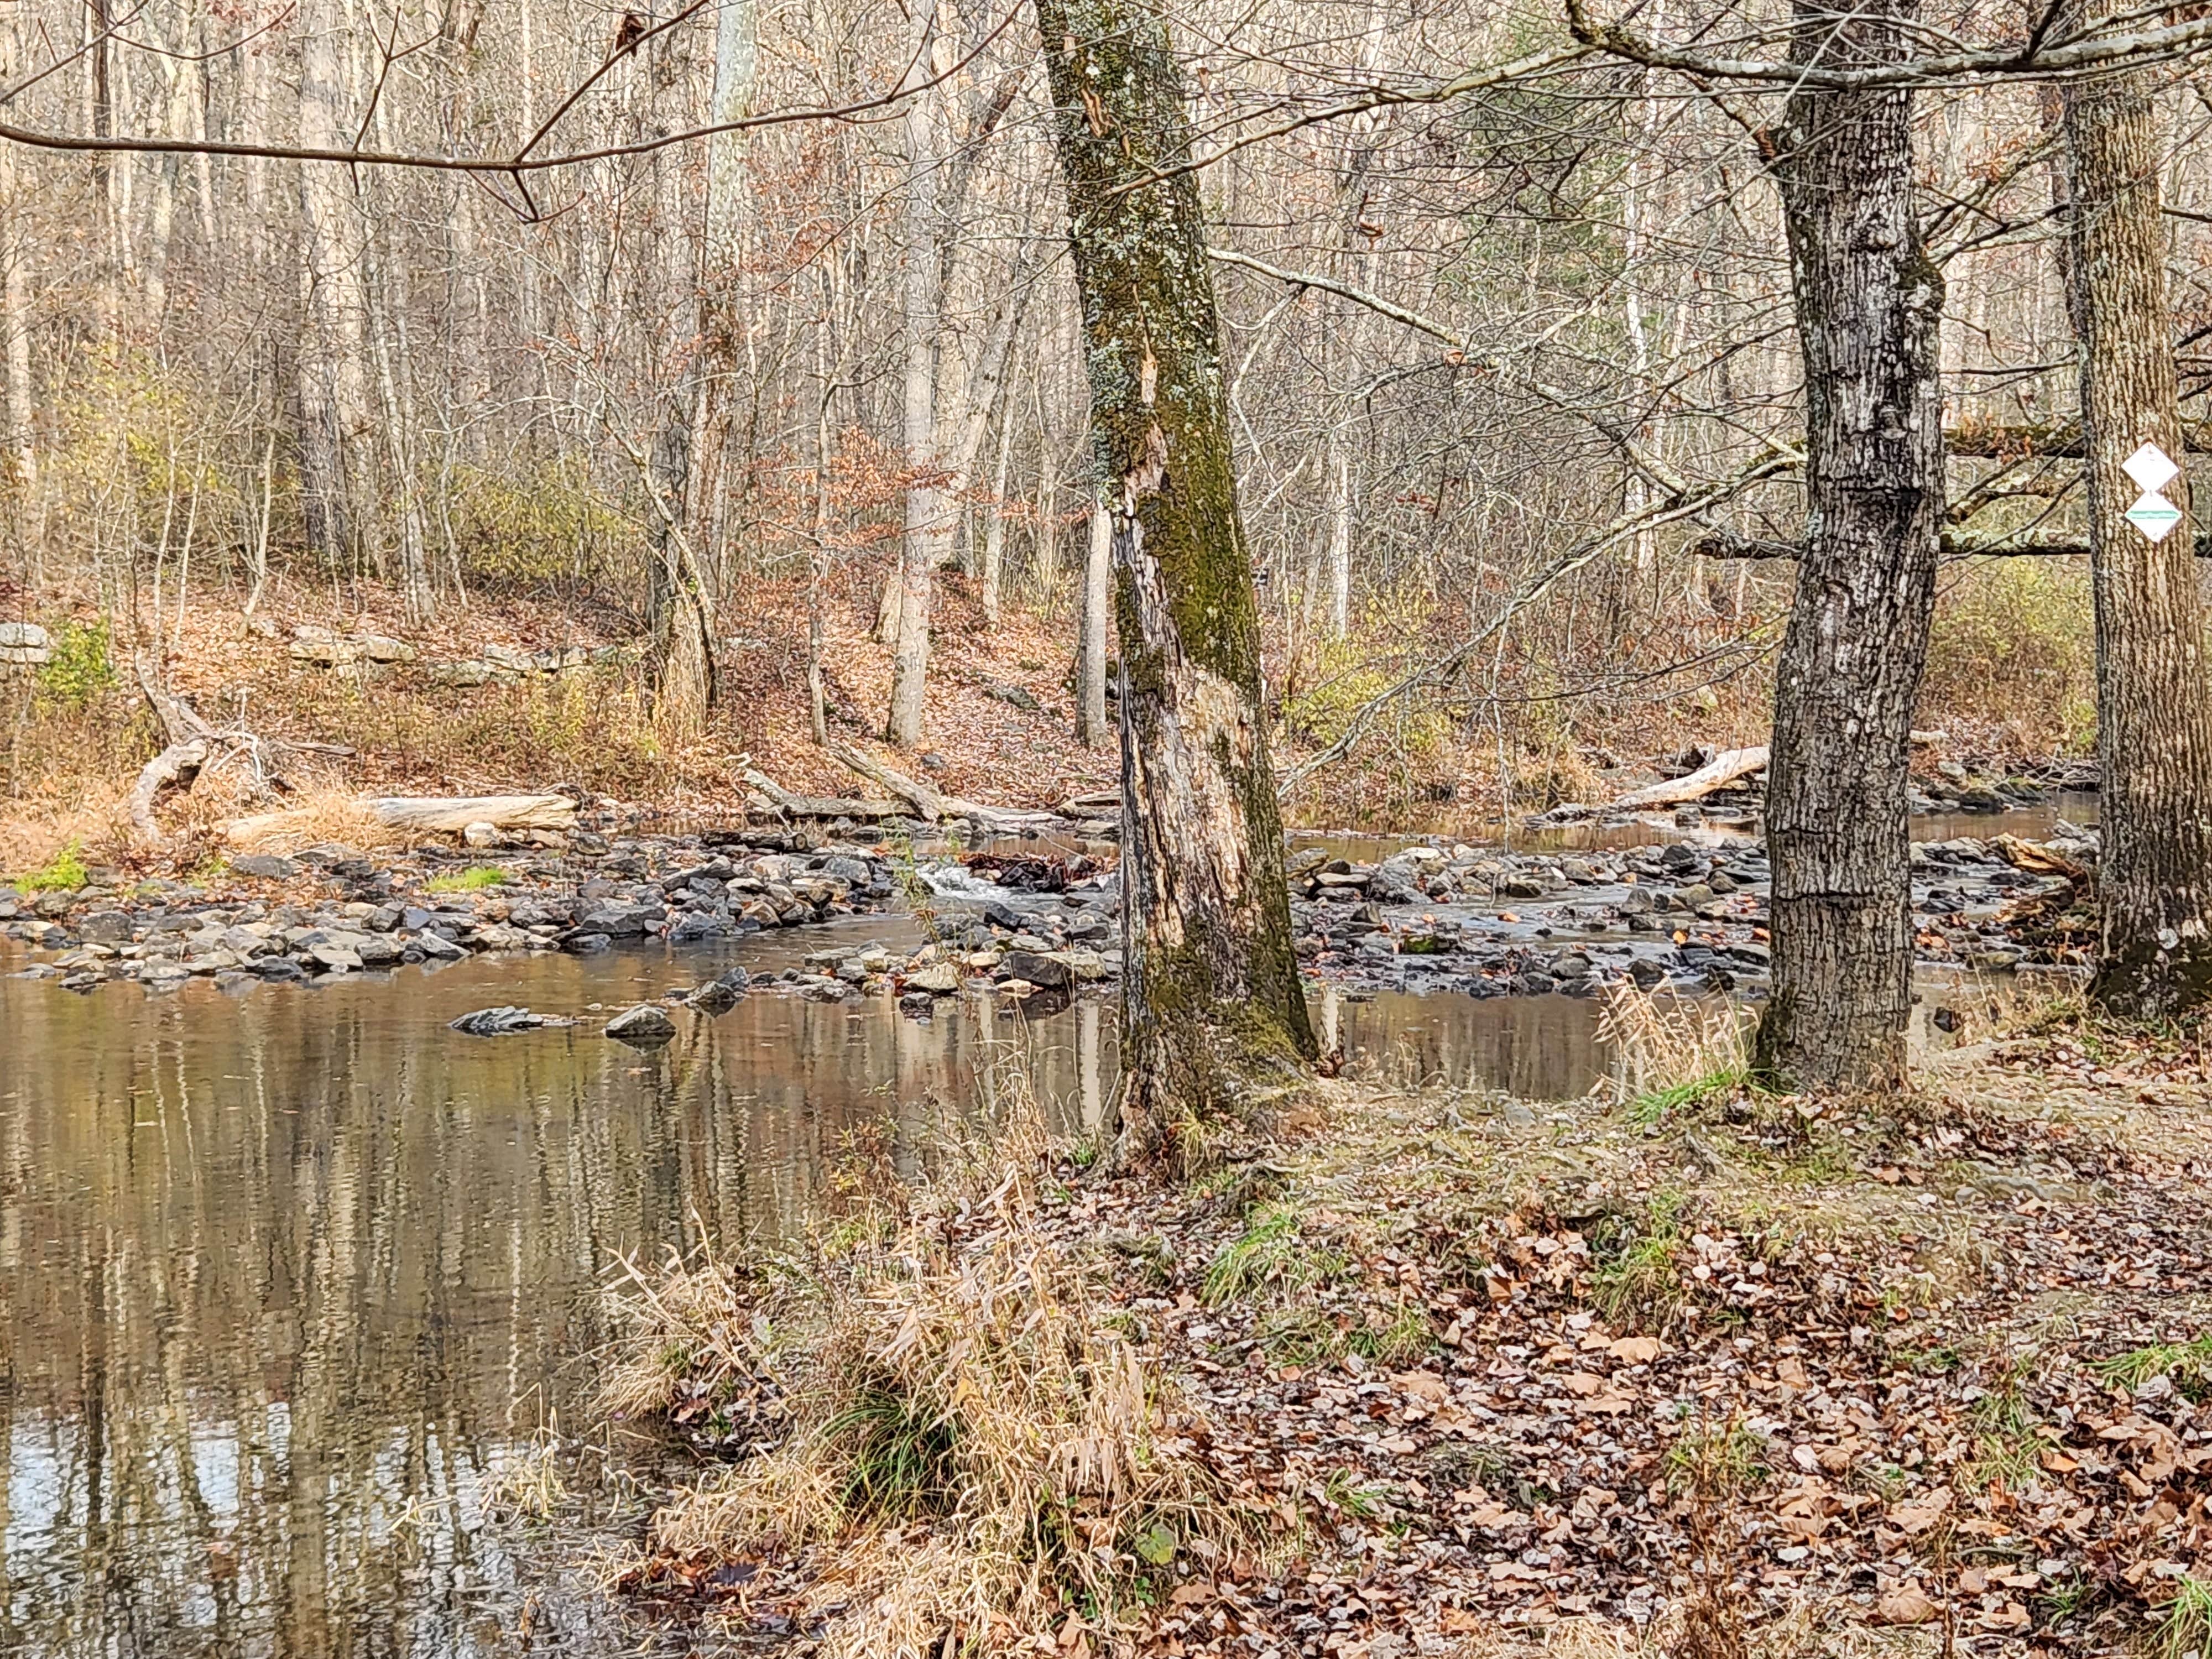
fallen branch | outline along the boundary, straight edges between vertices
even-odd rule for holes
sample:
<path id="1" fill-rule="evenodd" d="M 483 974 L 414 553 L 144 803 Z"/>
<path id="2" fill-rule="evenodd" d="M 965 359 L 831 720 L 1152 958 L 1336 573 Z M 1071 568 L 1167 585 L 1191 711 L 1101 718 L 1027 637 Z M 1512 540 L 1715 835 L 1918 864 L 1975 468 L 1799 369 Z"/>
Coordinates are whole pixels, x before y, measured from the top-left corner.
<path id="1" fill-rule="evenodd" d="M 155 800 L 162 789 L 173 784 L 188 787 L 207 760 L 210 744 L 209 738 L 195 737 L 173 743 L 144 765 L 127 799 L 131 823 L 142 834 L 158 842 L 161 834 L 152 815 Z"/>
<path id="2" fill-rule="evenodd" d="M 908 810 L 907 803 L 894 799 L 865 799 L 804 795 L 788 791 L 750 764 L 749 757 L 740 756 L 733 764 L 733 771 L 751 793 L 751 804 L 762 811 L 787 817 L 847 817 L 878 819 L 903 816 Z"/>
<path id="3" fill-rule="evenodd" d="M 488 823 L 497 829 L 565 830 L 575 827 L 576 801 L 562 793 L 456 798 L 422 797 L 364 798 L 360 805 L 373 817 L 387 826 L 404 830 L 458 833 L 477 823 Z"/>
<path id="4" fill-rule="evenodd" d="M 944 794 L 835 737 L 825 738 L 823 747 L 848 769 L 890 790 L 911 805 L 918 816 L 932 823 L 945 818 L 967 818 L 1000 828 L 1059 823 L 1059 814 L 991 806 Z"/>
<path id="5" fill-rule="evenodd" d="M 1612 804 L 1618 809 L 1675 805 L 1697 799 L 1768 765 L 1769 746 L 1760 745 L 1725 750 L 1702 767 L 1684 776 L 1655 784 L 1624 795 Z"/>

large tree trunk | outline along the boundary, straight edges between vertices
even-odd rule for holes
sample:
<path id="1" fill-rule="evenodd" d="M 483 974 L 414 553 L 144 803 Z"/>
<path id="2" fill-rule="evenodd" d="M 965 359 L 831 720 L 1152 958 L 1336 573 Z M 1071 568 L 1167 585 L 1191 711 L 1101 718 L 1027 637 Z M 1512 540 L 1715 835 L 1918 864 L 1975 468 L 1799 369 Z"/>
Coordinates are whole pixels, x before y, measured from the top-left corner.
<path id="1" fill-rule="evenodd" d="M 1296 965 L 1261 695 L 1256 601 L 1236 496 L 1216 313 L 1200 204 L 1190 174 L 1146 180 L 1189 152 L 1182 75 L 1161 16 L 1138 0 L 1038 0 L 1087 345 L 1097 447 L 1114 497 L 1113 552 L 1121 641 L 1125 907 L 1127 957 L 1124 1011 L 1123 1156 L 1146 1156 L 1174 1144 L 1177 1125 L 1234 1113 L 1264 1080 L 1287 1078 L 1316 1051 Z"/>
<path id="2" fill-rule="evenodd" d="M 2160 1016 L 2203 1000 L 2212 988 L 2212 690 L 2205 681 L 2205 643 L 2188 478 L 2183 473 L 2162 489 L 2184 516 L 2160 542 L 2149 543 L 2122 515 L 2139 491 L 2122 465 L 2146 442 L 2179 460 L 2183 455 L 2160 206 L 2161 155 L 2154 71 L 2140 70 L 2068 85 L 2062 96 L 2070 201 L 2067 221 L 2069 305 L 2079 346 L 2097 649 L 2102 848 L 2099 879 L 2103 951 L 2091 994 L 2110 1007 L 2136 1016 Z"/>
<path id="3" fill-rule="evenodd" d="M 1806 387 L 1808 538 L 1778 676 L 1766 830 L 1773 872 L 1773 995 L 1759 1026 L 1760 1066 L 1794 1087 L 1872 1085 L 1902 1075 L 1911 960 L 1906 799 L 1910 725 L 1926 650 L 1945 490 L 1937 344 L 1943 282 L 1923 246 L 1912 211 L 1911 94 L 1887 88 L 1841 93 L 1800 89 L 1790 97 L 1776 169 L 1784 207 Z M 1826 63 L 1877 61 L 1905 54 L 1914 0 L 1882 0 L 1842 25 L 1826 0 L 1798 0 L 1793 52 Z"/>

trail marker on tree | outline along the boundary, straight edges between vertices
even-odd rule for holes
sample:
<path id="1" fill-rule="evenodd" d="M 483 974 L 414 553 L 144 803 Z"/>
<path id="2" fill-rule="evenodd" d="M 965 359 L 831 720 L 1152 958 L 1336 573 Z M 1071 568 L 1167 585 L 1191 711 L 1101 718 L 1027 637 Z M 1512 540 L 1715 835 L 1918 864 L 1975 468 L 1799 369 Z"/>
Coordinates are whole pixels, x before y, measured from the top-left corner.
<path id="1" fill-rule="evenodd" d="M 2150 543 L 2157 544 L 2179 523 L 2182 512 L 2159 491 L 2178 476 L 2181 469 L 2157 445 L 2146 443 L 2122 464 L 2123 470 L 2144 492 L 2123 514 Z"/>

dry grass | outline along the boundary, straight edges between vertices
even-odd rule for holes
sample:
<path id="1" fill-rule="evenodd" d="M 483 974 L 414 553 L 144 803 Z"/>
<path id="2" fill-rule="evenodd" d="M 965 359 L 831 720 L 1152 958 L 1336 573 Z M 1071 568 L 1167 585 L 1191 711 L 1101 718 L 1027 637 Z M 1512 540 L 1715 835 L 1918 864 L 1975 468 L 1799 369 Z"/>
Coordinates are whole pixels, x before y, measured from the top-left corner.
<path id="1" fill-rule="evenodd" d="M 1669 992 L 1650 993 L 1624 982 L 1607 987 L 1599 1028 L 1600 1040 L 1614 1055 L 1613 1086 L 1619 1097 L 1638 1119 L 1650 1120 L 1743 1085 L 1748 1076 L 1752 1013 L 1741 1005 L 1723 997 L 1691 998 Z"/>
<path id="2" fill-rule="evenodd" d="M 1099 1280 L 1044 1233 L 1036 1188 L 1047 1172 L 1045 1139 L 1034 1110 L 1016 1114 L 987 1153 L 970 1147 L 902 1208 L 872 1207 L 818 1243 L 807 1259 L 740 1271 L 713 1261 L 661 1274 L 633 1274 L 623 1297 L 635 1338 L 629 1358 L 610 1376 L 605 1403 L 632 1413 L 737 1400 L 742 1413 L 772 1384 L 780 1438 L 659 1512 L 653 1544 L 675 1555 L 795 1557 L 811 1576 L 805 1595 L 811 1613 L 828 1620 L 824 1656 L 919 1656 L 971 1642 L 979 1652 L 1061 1626 L 1072 1605 L 1109 1612 L 1181 1549 L 1225 1547 L 1240 1525 L 1184 1445 L 1173 1437 L 1155 1361 L 1127 1332 Z"/>
<path id="3" fill-rule="evenodd" d="M 409 835 L 377 819 L 350 791 L 320 789 L 287 798 L 293 803 L 277 811 L 257 813 L 228 821 L 222 825 L 223 840 L 236 851 L 289 854 L 313 845 L 338 844 L 361 851 L 397 849 L 408 844 Z"/>

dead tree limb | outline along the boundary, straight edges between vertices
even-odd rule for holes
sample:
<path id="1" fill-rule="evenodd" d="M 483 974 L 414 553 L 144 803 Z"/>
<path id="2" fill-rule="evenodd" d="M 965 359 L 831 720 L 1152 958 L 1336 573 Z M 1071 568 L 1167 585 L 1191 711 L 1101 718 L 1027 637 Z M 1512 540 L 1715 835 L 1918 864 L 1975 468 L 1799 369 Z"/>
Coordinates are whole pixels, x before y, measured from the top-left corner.
<path id="1" fill-rule="evenodd" d="M 1759 745 L 1724 750 L 1704 766 L 1686 775 L 1638 789 L 1612 803 L 1617 808 L 1636 808 L 1681 804 L 1701 798 L 1768 765 L 1769 746 Z"/>

